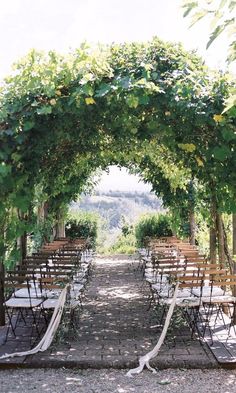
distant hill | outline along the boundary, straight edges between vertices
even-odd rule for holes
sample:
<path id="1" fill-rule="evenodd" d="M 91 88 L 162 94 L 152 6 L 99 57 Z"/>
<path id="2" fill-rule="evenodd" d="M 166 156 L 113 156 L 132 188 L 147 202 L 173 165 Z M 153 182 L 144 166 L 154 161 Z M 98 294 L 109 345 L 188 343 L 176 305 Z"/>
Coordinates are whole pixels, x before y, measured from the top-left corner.
<path id="1" fill-rule="evenodd" d="M 151 193 L 147 192 L 132 192 L 116 191 L 102 192 L 100 191 L 90 196 L 84 195 L 79 202 L 72 203 L 71 210 L 83 210 L 96 212 L 105 220 L 107 229 L 112 230 L 116 228 L 121 228 L 124 222 L 124 221 L 129 224 L 134 224 L 142 214 L 156 212 L 163 210 L 161 200 Z"/>

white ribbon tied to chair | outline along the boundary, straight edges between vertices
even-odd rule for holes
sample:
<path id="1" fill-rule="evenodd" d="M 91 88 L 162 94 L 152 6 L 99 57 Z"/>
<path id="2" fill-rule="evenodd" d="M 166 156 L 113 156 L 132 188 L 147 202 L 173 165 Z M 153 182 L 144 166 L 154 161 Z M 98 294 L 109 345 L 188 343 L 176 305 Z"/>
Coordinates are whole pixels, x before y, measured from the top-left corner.
<path id="1" fill-rule="evenodd" d="M 142 372 L 145 366 L 154 373 L 156 373 L 156 370 L 150 366 L 149 362 L 152 358 L 156 357 L 165 339 L 166 335 L 174 310 L 178 293 L 179 283 L 177 283 L 175 289 L 172 301 L 168 311 L 163 329 L 158 341 L 155 347 L 149 352 L 145 355 L 139 358 L 139 367 L 135 368 L 129 370 L 126 375 L 129 377 L 133 377 L 133 374 L 138 374 Z"/>
<path id="2" fill-rule="evenodd" d="M 32 355 L 38 352 L 42 352 L 47 350 L 51 344 L 60 323 L 65 303 L 66 299 L 67 291 L 69 287 L 70 283 L 69 285 L 68 283 L 62 291 L 59 297 L 49 324 L 47 329 L 43 337 L 36 347 L 28 351 L 22 352 L 17 352 L 9 354 L 1 355 L 0 359 L 4 359 L 19 356 L 17 357 L 23 356 Z"/>

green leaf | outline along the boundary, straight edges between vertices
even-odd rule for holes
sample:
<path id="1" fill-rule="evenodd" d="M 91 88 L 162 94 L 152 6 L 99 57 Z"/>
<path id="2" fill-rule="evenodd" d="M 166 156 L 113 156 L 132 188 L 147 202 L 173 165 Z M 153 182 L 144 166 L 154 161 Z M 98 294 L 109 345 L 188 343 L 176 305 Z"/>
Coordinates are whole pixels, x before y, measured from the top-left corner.
<path id="1" fill-rule="evenodd" d="M 24 143 L 26 138 L 26 134 L 20 133 L 22 134 L 17 135 L 16 140 L 18 144 L 20 144 Z"/>
<path id="2" fill-rule="evenodd" d="M 39 106 L 39 102 L 35 100 L 31 103 L 32 108 L 33 107 L 35 107 Z"/>
<path id="3" fill-rule="evenodd" d="M 0 175 L 4 177 L 8 175 L 11 171 L 12 167 L 9 165 L 4 164 L 6 163 L 1 163 L 0 166 Z"/>
<path id="4" fill-rule="evenodd" d="M 35 123 L 33 120 L 28 120 L 24 122 L 23 129 L 24 131 L 28 131 L 32 129 L 34 127 Z"/>
<path id="5" fill-rule="evenodd" d="M 194 144 L 190 143 L 186 143 L 184 144 L 180 143 L 179 142 L 178 147 L 185 151 L 190 153 L 196 150 L 196 146 Z"/>
<path id="6" fill-rule="evenodd" d="M 6 135 L 10 136 L 14 135 L 14 131 L 11 129 L 8 129 L 0 131 Z"/>
<path id="7" fill-rule="evenodd" d="M 119 80 L 119 82 L 120 86 L 124 89 L 128 89 L 130 88 L 132 84 L 131 82 L 131 78 L 128 76 L 126 77 L 124 77 Z"/>
<path id="8" fill-rule="evenodd" d="M 82 90 L 82 92 L 88 96 L 93 96 L 94 92 L 94 90 L 92 86 L 88 84 L 87 84 L 83 86 L 81 90 Z"/>
<path id="9" fill-rule="evenodd" d="M 158 127 L 158 125 L 157 121 L 153 120 L 150 120 L 147 124 L 147 126 L 148 130 L 152 131 L 156 131 Z"/>
<path id="10" fill-rule="evenodd" d="M 132 134 L 136 134 L 138 131 L 138 129 L 134 127 L 130 129 L 130 131 Z"/>
<path id="11" fill-rule="evenodd" d="M 187 9 L 186 10 L 185 13 L 184 11 L 183 17 L 187 17 L 192 10 L 198 6 L 198 2 L 189 2 L 182 7 Z"/>
<path id="12" fill-rule="evenodd" d="M 106 94 L 110 92 L 111 88 L 111 86 L 107 84 L 103 83 L 100 87 L 96 92 L 95 97 L 102 97 L 106 95 Z"/>
<path id="13" fill-rule="evenodd" d="M 203 18 L 207 15 L 208 11 L 206 10 L 202 10 L 200 11 L 195 13 L 192 19 L 192 23 L 191 23 L 190 27 L 192 27 Z"/>
<path id="14" fill-rule="evenodd" d="M 212 33 L 211 32 L 210 38 L 207 44 L 206 48 L 207 50 L 214 41 L 226 28 L 228 26 L 231 24 L 234 24 L 235 20 L 235 18 L 234 18 L 226 20 L 223 24 L 217 26 Z"/>
<path id="15" fill-rule="evenodd" d="M 37 109 L 37 114 L 40 115 L 44 115 L 51 114 L 52 112 L 52 106 L 46 105 L 42 106 L 42 107 Z"/>
<path id="16" fill-rule="evenodd" d="M 154 72 L 151 73 L 151 77 L 155 80 L 157 80 L 159 75 L 158 74 L 158 73 L 154 71 Z"/>
<path id="17" fill-rule="evenodd" d="M 221 0 L 221 2 L 219 6 L 219 9 L 222 9 L 225 5 L 227 2 L 227 0 Z"/>
<path id="18" fill-rule="evenodd" d="M 84 74 L 83 78 L 80 80 L 80 84 L 86 84 L 94 79 L 94 75 L 91 73 L 86 73 L 88 74 Z"/>
<path id="19" fill-rule="evenodd" d="M 230 129 L 222 129 L 221 132 L 223 137 L 225 141 L 230 142 L 228 141 L 235 140 L 236 138 L 236 132 L 234 130 Z"/>
<path id="20" fill-rule="evenodd" d="M 222 113 L 224 114 L 225 112 L 229 111 L 232 107 L 236 106 L 236 94 L 232 95 L 228 98 L 228 99 L 226 103 L 227 104 L 225 108 Z"/>
<path id="21" fill-rule="evenodd" d="M 16 162 L 19 162 L 21 159 L 21 155 L 17 153 L 13 153 L 11 156 L 12 160 Z"/>
<path id="22" fill-rule="evenodd" d="M 229 9 L 231 13 L 236 6 L 236 1 L 231 1 L 229 5 Z"/>
<path id="23" fill-rule="evenodd" d="M 30 197 L 24 196 L 17 194 L 12 199 L 13 206 L 19 208 L 22 212 L 26 212 L 28 209 L 30 205 Z"/>
<path id="24" fill-rule="evenodd" d="M 8 116 L 8 113 L 6 109 L 4 108 L 3 107 L 0 111 L 0 120 L 1 122 L 6 120 Z"/>
<path id="25" fill-rule="evenodd" d="M 229 157 L 231 154 L 231 152 L 229 148 L 227 148 L 229 147 L 224 145 L 220 147 L 215 147 L 213 150 L 213 154 L 216 159 L 220 161 L 225 161 L 225 159 Z"/>
<path id="26" fill-rule="evenodd" d="M 130 108 L 137 108 L 138 104 L 139 104 L 139 100 L 138 97 L 137 97 L 133 95 L 129 96 L 128 96 L 126 100 L 127 103 Z"/>
<path id="27" fill-rule="evenodd" d="M 141 95 L 139 98 L 139 103 L 143 105 L 148 105 L 149 101 L 149 96 L 147 95 Z"/>

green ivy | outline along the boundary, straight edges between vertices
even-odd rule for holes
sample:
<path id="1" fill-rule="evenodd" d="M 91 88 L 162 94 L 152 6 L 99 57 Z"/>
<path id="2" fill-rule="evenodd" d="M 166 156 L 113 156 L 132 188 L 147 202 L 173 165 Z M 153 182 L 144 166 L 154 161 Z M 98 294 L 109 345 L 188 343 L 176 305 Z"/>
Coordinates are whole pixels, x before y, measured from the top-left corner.
<path id="1" fill-rule="evenodd" d="M 14 74 L 6 78 L 0 90 L 0 216 L 7 217 L 1 225 L 2 234 L 8 231 L 10 240 L 4 235 L 0 242 L 1 257 L 23 231 L 31 232 L 31 222 L 40 203 L 47 202 L 50 215 L 55 219 L 58 210 L 94 184 L 92 178 L 97 169 L 104 169 L 111 164 L 123 165 L 142 174 L 144 180 L 151 182 L 153 189 L 163 197 L 166 206 L 171 206 L 185 194 L 189 179 L 196 179 L 197 184 L 204 188 L 206 196 L 210 196 L 212 183 L 218 200 L 219 208 L 227 212 L 236 211 L 235 200 L 236 193 L 235 118 L 230 110 L 223 114 L 224 105 L 236 83 L 226 75 L 207 69 L 202 60 L 193 53 L 187 52 L 178 44 L 165 43 L 155 38 L 147 43 L 114 44 L 93 49 L 86 43 L 67 56 L 60 55 L 53 51 L 44 53 L 33 50 L 16 64 Z M 17 208 L 30 217 L 23 229 L 21 218 L 12 214 Z M 41 189 L 40 202 L 36 192 Z"/>

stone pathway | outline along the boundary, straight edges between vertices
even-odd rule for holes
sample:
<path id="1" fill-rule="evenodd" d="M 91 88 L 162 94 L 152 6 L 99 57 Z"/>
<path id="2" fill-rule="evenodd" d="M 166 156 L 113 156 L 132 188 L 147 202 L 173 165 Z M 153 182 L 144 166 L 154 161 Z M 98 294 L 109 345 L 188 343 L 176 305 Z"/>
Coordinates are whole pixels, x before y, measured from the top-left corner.
<path id="1" fill-rule="evenodd" d="M 34 355 L 20 361 L 26 367 L 69 367 L 92 368 L 126 368 L 138 366 L 138 358 L 148 352 L 156 343 L 160 334 L 160 330 L 157 319 L 152 310 L 148 310 L 149 302 L 149 286 L 143 281 L 142 272 L 138 269 L 139 261 L 131 258 L 118 256 L 111 258 L 96 258 L 91 279 L 85 292 L 84 308 L 79 320 L 78 330 L 65 342 L 54 344 L 48 351 Z M 175 329 L 171 334 L 172 338 L 166 341 L 156 359 L 152 360 L 152 365 L 160 368 L 173 367 L 184 367 L 194 368 L 201 367 L 208 368 L 217 367 L 217 363 L 208 347 L 200 345 L 199 341 L 191 339 L 188 328 L 183 327 L 179 329 Z M 7 352 L 7 345 L 3 345 L 0 349 L 1 353 Z M 11 359 L 7 362 L 17 363 L 16 359 Z"/>

